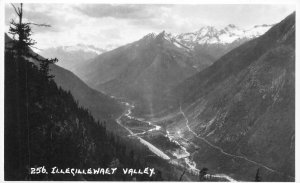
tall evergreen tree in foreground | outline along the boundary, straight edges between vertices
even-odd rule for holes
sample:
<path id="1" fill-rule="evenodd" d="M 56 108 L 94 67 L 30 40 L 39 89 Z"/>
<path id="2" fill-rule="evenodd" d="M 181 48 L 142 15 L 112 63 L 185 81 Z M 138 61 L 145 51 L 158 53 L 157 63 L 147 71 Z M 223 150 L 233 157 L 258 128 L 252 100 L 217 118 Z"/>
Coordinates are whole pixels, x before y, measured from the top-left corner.
<path id="1" fill-rule="evenodd" d="M 259 168 L 258 168 L 256 173 L 255 180 L 256 182 L 260 182 L 261 181 L 261 177 L 259 172 Z"/>
<path id="2" fill-rule="evenodd" d="M 31 92 L 29 86 L 31 81 L 29 79 L 31 73 L 29 69 L 34 67 L 33 63 L 26 61 L 26 58 L 31 58 L 35 59 L 39 61 L 41 65 L 47 65 L 47 69 L 49 64 L 57 61 L 57 59 L 42 59 L 37 57 L 30 49 L 36 42 L 32 39 L 30 37 L 32 33 L 31 26 L 34 23 L 23 23 L 23 5 L 22 3 L 17 7 L 12 4 L 12 6 L 18 18 L 17 22 L 12 19 L 10 23 L 9 33 L 13 36 L 13 40 L 8 42 L 5 49 L 9 51 L 8 56 L 11 63 L 5 65 L 13 66 L 14 70 L 9 73 L 10 74 L 14 73 L 12 77 L 6 77 L 6 84 L 13 84 L 13 99 L 12 103 L 15 107 L 14 114 L 15 112 L 15 118 L 16 128 L 14 129 L 16 132 L 16 139 L 19 145 L 16 150 L 17 156 L 17 162 L 19 169 L 25 164 L 30 168 L 31 162 L 31 154 L 29 144 L 30 137 L 29 132 L 30 132 L 29 111 L 29 92 Z M 49 76 L 42 74 L 40 78 L 48 78 Z M 42 24 L 34 24 L 40 26 L 49 26 Z M 6 128 L 10 125 L 6 123 Z M 5 98 L 7 102 L 10 99 Z M 11 133 L 6 131 L 6 134 Z M 7 146 L 12 145 L 10 144 L 6 144 Z M 10 71 L 6 71 L 7 74 Z M 49 71 L 43 71 L 46 73 Z M 12 140 L 6 136 L 9 140 Z M 23 130 L 25 127 L 26 131 Z"/>
<path id="3" fill-rule="evenodd" d="M 12 19 L 10 23 L 9 33 L 13 36 L 13 39 L 15 43 L 13 44 L 12 49 L 16 52 L 17 58 L 17 59 L 21 59 L 23 57 L 29 57 L 34 59 L 40 62 L 41 71 L 42 71 L 47 78 L 51 78 L 53 76 L 49 76 L 49 64 L 52 64 L 58 61 L 56 58 L 52 59 L 45 59 L 40 57 L 36 54 L 35 54 L 29 49 L 32 48 L 36 48 L 33 46 L 37 43 L 31 38 L 32 32 L 31 25 L 49 27 L 51 26 L 46 24 L 42 24 L 30 23 L 31 22 L 25 23 L 23 21 L 23 2 L 22 4 L 21 2 L 20 7 L 16 7 L 15 5 L 11 4 L 19 20 L 20 21 L 16 22 Z"/>

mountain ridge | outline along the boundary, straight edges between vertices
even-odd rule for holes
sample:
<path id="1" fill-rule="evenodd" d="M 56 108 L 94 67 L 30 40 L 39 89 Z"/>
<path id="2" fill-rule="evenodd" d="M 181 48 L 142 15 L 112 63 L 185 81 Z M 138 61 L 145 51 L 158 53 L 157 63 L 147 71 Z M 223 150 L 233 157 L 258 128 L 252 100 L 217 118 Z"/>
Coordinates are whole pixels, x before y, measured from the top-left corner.
<path id="1" fill-rule="evenodd" d="M 149 34 L 137 41 L 118 48 L 100 55 L 82 67 L 78 73 L 78 75 L 92 87 L 100 91 L 121 97 L 129 98 L 143 105 L 154 100 L 158 100 L 159 96 L 167 90 L 171 86 L 175 86 L 180 81 L 196 72 L 196 70 L 192 65 L 190 58 L 190 54 L 174 45 L 169 41 L 165 35 L 165 32 L 161 32 L 159 35 Z"/>
<path id="2" fill-rule="evenodd" d="M 229 44 L 242 39 L 250 40 L 251 39 L 259 36 L 266 32 L 269 28 L 273 26 L 274 25 L 257 25 L 250 29 L 242 29 L 232 24 L 230 24 L 226 26 L 226 27 L 218 29 L 218 28 L 211 26 L 205 26 L 194 32 L 187 33 L 183 33 L 175 36 L 176 39 L 180 42 L 187 45 L 188 46 L 192 49 L 193 49 L 195 44 Z"/>

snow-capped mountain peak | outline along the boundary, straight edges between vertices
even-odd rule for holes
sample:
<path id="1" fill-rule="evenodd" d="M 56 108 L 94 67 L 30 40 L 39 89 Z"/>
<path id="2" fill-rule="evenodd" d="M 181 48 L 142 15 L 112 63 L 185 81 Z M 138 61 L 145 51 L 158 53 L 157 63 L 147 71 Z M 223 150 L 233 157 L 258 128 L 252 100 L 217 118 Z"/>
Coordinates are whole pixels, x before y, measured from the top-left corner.
<path id="1" fill-rule="evenodd" d="M 222 28 L 217 28 L 213 26 L 203 26 L 198 30 L 194 32 L 184 33 L 176 35 L 165 31 L 165 30 L 157 34 L 151 33 L 143 37 L 143 39 L 151 40 L 155 39 L 160 40 L 164 40 L 168 41 L 176 46 L 176 47 L 183 48 L 187 51 L 191 51 L 198 45 L 205 45 L 209 44 L 214 45 L 226 45 L 231 44 L 237 41 L 244 41 L 252 39 L 259 36 L 263 34 L 274 25 L 268 25 L 266 24 L 253 26 L 251 29 L 243 29 L 233 24 L 229 24 Z"/>
<path id="2" fill-rule="evenodd" d="M 262 25 L 256 25 L 252 27 L 252 28 L 245 31 L 245 35 L 248 37 L 252 38 L 257 37 L 261 35 L 270 29 L 273 25 L 270 25 L 264 24 Z"/>
<path id="3" fill-rule="evenodd" d="M 196 34 L 199 36 L 211 36 L 215 35 L 218 31 L 215 27 L 210 26 L 206 26 L 201 28 L 197 31 L 196 30 Z"/>
<path id="4" fill-rule="evenodd" d="M 71 46 L 62 46 L 62 49 L 67 52 L 81 51 L 86 52 L 92 52 L 98 54 L 100 54 L 106 51 L 106 50 L 99 48 L 96 47 L 92 45 L 78 44 L 77 45 Z"/>
<path id="5" fill-rule="evenodd" d="M 157 35 L 154 33 L 150 33 L 146 35 L 142 38 L 145 39 L 154 39 Z"/>
<path id="6" fill-rule="evenodd" d="M 229 44 L 239 40 L 250 39 L 257 37 L 265 33 L 273 25 L 266 25 L 266 24 L 258 26 L 254 26 L 254 27 L 248 30 L 245 30 L 240 28 L 233 24 L 230 24 L 221 29 L 211 26 L 207 26 L 201 27 L 198 31 L 190 33 L 185 33 L 177 35 L 176 38 L 177 41 L 192 49 L 193 49 L 195 45 L 200 44 L 198 45 L 209 44 Z"/>

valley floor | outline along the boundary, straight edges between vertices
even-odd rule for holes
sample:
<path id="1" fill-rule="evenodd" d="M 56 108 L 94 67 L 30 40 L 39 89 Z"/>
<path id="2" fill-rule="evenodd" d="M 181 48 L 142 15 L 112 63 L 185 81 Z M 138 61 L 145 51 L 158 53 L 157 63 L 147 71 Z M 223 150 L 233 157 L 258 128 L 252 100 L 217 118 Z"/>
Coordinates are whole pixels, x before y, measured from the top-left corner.
<path id="1" fill-rule="evenodd" d="M 151 121 L 147 121 L 141 118 L 136 118 L 132 116 L 132 111 L 135 106 L 127 102 L 120 102 L 127 107 L 124 113 L 116 119 L 117 123 L 122 127 L 128 131 L 128 137 L 135 138 L 139 139 L 140 143 L 141 143 L 147 147 L 156 155 L 161 158 L 168 161 L 172 165 L 185 169 L 188 173 L 193 175 L 198 176 L 200 171 L 197 167 L 197 163 L 193 161 L 193 155 L 196 151 L 192 153 L 187 150 L 190 146 L 196 146 L 194 143 L 187 139 L 183 136 L 179 134 L 173 133 L 172 134 L 167 130 L 156 124 L 158 123 L 157 119 L 155 122 Z M 231 181 L 233 182 L 238 181 L 228 175 L 221 173 L 217 173 L 215 174 L 211 174 L 210 177 L 211 179 L 215 179 L 219 181 Z M 190 129 L 187 121 L 186 126 L 189 130 Z M 159 138 L 161 135 L 166 138 Z M 184 114 L 180 108 L 180 113 Z M 152 140 L 158 138 L 160 139 L 154 141 Z M 192 129 L 189 131 L 193 133 Z M 148 127 L 151 126 L 151 128 Z"/>
<path id="2" fill-rule="evenodd" d="M 215 155 L 217 160 L 224 160 L 234 162 L 235 166 L 242 166 L 240 165 L 235 165 L 241 163 L 246 167 L 266 169 L 265 171 L 272 175 L 281 176 L 280 172 L 269 167 L 268 166 L 250 159 L 245 156 L 232 154 L 227 152 L 226 151 L 210 142 L 193 131 L 189 125 L 189 119 L 185 114 L 181 107 L 177 112 L 169 116 L 156 119 L 150 119 L 139 118 L 132 116 L 132 110 L 136 107 L 128 102 L 121 101 L 122 105 L 126 105 L 126 109 L 123 114 L 116 119 L 117 123 L 122 127 L 128 131 L 128 137 L 138 139 L 140 143 L 144 145 L 157 156 L 167 161 L 171 164 L 184 170 L 190 174 L 198 177 L 202 164 L 210 168 L 211 172 L 210 179 L 218 181 L 229 181 L 233 182 L 238 181 L 250 181 L 249 176 L 237 175 L 237 173 L 232 170 L 224 170 L 223 167 L 216 167 L 215 164 L 210 165 L 210 163 L 203 163 L 197 159 L 200 153 L 203 157 L 203 146 L 207 149 L 213 149 Z M 177 131 L 173 128 L 162 125 L 166 119 L 173 119 L 179 119 L 182 123 L 184 120 L 184 124 L 181 129 Z M 294 180 L 294 177 L 289 176 L 289 180 Z"/>

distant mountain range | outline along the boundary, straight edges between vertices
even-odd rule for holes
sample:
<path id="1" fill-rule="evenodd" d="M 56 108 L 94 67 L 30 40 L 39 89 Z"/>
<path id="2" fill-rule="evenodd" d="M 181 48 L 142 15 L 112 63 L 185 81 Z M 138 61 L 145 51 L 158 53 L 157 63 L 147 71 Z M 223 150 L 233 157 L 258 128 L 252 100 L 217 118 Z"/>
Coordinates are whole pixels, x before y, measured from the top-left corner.
<path id="1" fill-rule="evenodd" d="M 258 25 L 248 30 L 245 30 L 238 27 L 232 24 L 230 24 L 222 29 L 218 29 L 212 26 L 207 26 L 200 28 L 197 32 L 178 34 L 180 35 L 175 36 L 175 39 L 186 46 L 191 49 L 194 49 L 196 45 L 213 44 L 230 44 L 236 41 L 244 40 L 248 40 L 259 36 L 263 34 L 273 26 L 271 25 Z"/>
<path id="2" fill-rule="evenodd" d="M 222 29 L 218 29 L 212 26 L 205 26 L 199 29 L 198 31 L 189 33 L 184 33 L 177 35 L 167 34 L 169 39 L 173 44 L 190 52 L 193 58 L 193 62 L 195 69 L 196 67 L 199 72 L 209 66 L 222 56 L 245 42 L 257 37 L 263 34 L 274 25 L 257 25 L 250 29 L 246 30 L 238 27 L 232 24 L 230 24 Z"/>
<path id="3" fill-rule="evenodd" d="M 232 24 L 230 24 L 222 29 L 218 29 L 212 26 L 206 26 L 202 27 L 197 31 L 189 33 L 184 33 L 177 35 L 169 33 L 165 33 L 165 39 L 168 40 L 178 47 L 184 49 L 189 52 L 193 57 L 192 62 L 195 68 L 200 71 L 210 65 L 216 60 L 226 53 L 248 40 L 252 39 L 261 35 L 267 31 L 273 25 L 257 25 L 252 28 L 247 30 L 239 28 Z M 76 73 L 77 70 L 80 70 L 80 67 L 88 62 L 92 59 L 109 50 L 101 48 L 98 48 L 92 45 L 78 44 L 73 46 L 67 46 L 53 47 L 46 49 L 42 50 L 39 54 L 45 57 L 49 58 L 56 57 L 61 61 L 57 64 L 64 68 Z M 155 32 L 148 35 L 156 36 Z"/>
<path id="4" fill-rule="evenodd" d="M 106 50 L 99 48 L 96 47 L 92 45 L 76 44 L 78 45 L 72 46 L 68 46 L 52 47 L 41 51 L 39 54 L 47 58 L 53 58 L 55 57 L 59 59 L 59 62 L 56 64 L 58 65 L 73 72 L 74 72 L 76 67 L 77 68 L 81 66 L 79 65 L 93 58 L 106 51 Z"/>

